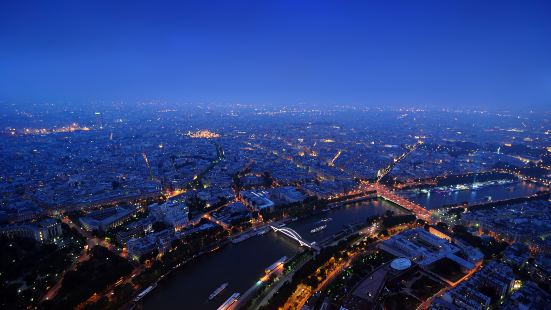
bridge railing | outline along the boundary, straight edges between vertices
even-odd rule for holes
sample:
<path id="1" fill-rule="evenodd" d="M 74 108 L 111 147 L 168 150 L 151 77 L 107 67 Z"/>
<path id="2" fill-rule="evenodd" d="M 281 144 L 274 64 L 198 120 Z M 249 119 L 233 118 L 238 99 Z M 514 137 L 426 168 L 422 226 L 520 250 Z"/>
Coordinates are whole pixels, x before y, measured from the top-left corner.
<path id="1" fill-rule="evenodd" d="M 312 248 L 312 245 L 308 242 L 303 239 L 302 238 L 297 232 L 292 229 L 287 227 L 279 228 L 274 226 L 270 226 L 274 231 L 279 232 L 280 232 L 297 241 L 301 246 L 305 246 L 311 248 Z"/>

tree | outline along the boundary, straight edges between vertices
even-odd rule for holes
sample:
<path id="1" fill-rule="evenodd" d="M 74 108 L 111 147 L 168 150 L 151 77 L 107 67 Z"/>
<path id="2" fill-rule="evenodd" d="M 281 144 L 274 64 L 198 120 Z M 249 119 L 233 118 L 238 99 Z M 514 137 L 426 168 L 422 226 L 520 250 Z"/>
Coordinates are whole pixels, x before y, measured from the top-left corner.
<path id="1" fill-rule="evenodd" d="M 74 308 L 75 306 L 88 299 L 92 294 L 100 292 L 120 278 L 131 273 L 133 269 L 132 265 L 128 261 L 113 253 L 107 249 L 101 246 L 94 246 L 90 252 L 91 256 L 90 259 L 79 264 L 76 270 L 68 271 L 63 278 L 62 285 L 56 297 L 49 305 L 54 309 Z"/>

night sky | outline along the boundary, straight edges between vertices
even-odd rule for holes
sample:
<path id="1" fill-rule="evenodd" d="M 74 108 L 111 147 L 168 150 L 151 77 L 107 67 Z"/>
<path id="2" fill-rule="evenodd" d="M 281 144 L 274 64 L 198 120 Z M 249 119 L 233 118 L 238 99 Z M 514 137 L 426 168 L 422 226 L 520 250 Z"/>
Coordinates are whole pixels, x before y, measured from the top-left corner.
<path id="1" fill-rule="evenodd" d="M 0 101 L 9 102 L 55 100 L 85 103 L 95 100 L 143 100 L 154 99 L 190 102 L 231 102 L 292 105 L 298 103 L 335 104 L 461 106 L 518 107 L 551 107 L 551 1 L 344 1 L 229 1 L 151 1 L 147 3 L 136 1 L 46 1 L 0 0 Z"/>

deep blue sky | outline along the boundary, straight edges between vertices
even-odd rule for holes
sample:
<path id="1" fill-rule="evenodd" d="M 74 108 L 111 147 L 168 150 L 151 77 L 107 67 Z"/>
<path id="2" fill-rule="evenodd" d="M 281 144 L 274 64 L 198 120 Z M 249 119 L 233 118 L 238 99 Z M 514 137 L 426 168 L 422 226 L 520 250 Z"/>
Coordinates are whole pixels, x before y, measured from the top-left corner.
<path id="1" fill-rule="evenodd" d="M 327 104 L 486 106 L 551 107 L 551 1 L 486 1 L 482 0 L 464 1 L 439 0 L 435 1 L 260 1 L 152 1 L 148 3 L 111 1 L 46 1 L 0 0 L 0 101 L 68 100 L 85 103 L 94 100 L 130 100 L 153 99 L 187 101 L 292 104 L 301 102 Z"/>

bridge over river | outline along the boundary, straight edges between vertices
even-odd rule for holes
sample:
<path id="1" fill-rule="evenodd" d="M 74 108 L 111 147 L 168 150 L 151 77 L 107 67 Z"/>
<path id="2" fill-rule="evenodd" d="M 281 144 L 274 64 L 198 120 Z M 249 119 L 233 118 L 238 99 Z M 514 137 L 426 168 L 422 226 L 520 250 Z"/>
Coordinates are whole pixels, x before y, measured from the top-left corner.
<path id="1" fill-rule="evenodd" d="M 367 182 L 362 185 L 363 189 L 366 193 L 371 193 L 375 191 L 377 196 L 393 203 L 401 207 L 410 211 L 415 214 L 415 216 L 428 222 L 431 220 L 431 216 L 432 212 L 426 209 L 418 204 L 411 201 L 397 194 L 392 190 L 386 186 L 382 184 L 378 183 L 367 183 Z"/>
<path id="2" fill-rule="evenodd" d="M 320 251 L 319 247 L 314 243 L 309 242 L 304 239 L 294 230 L 288 227 L 284 226 L 282 227 L 270 226 L 275 232 L 279 232 L 292 239 L 298 242 L 301 246 L 310 248 L 318 252 Z"/>

